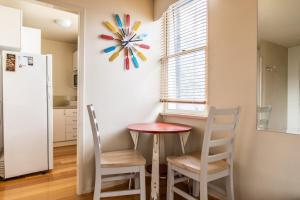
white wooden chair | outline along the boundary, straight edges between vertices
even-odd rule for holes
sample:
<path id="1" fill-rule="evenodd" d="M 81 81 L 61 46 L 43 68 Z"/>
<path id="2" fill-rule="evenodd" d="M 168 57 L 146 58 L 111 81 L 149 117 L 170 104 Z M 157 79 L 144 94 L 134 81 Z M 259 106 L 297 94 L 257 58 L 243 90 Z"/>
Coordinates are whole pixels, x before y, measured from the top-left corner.
<path id="1" fill-rule="evenodd" d="M 193 153 L 189 155 L 177 156 L 172 156 L 167 158 L 168 164 L 168 177 L 167 196 L 167 200 L 173 200 L 174 196 L 174 192 L 187 199 L 192 200 L 196 200 L 200 189 L 200 200 L 208 200 L 208 189 L 214 191 L 214 196 L 223 199 L 234 200 L 233 181 L 233 145 L 236 127 L 238 122 L 240 109 L 239 108 L 225 109 L 216 109 L 215 107 L 211 107 L 207 121 L 201 153 Z M 176 178 L 178 174 L 180 174 L 194 181 L 194 187 L 197 186 L 196 191 L 193 196 L 179 189 L 179 188 L 174 185 L 184 179 L 182 177 Z M 226 191 L 210 183 L 209 182 L 226 177 Z M 229 123 L 227 119 L 225 124 L 225 118 L 230 119 Z"/>
<path id="2" fill-rule="evenodd" d="M 93 136 L 94 143 L 96 175 L 95 178 L 95 182 L 94 195 L 93 200 L 98 200 L 102 197 L 111 197 L 118 196 L 139 194 L 141 200 L 145 200 L 145 167 L 146 161 L 142 155 L 138 152 L 134 150 L 129 150 L 109 152 L 102 153 L 101 150 L 100 135 L 95 113 L 93 105 L 88 105 L 87 107 L 89 115 Z M 101 186 L 103 182 L 115 181 L 122 180 L 130 179 L 134 177 L 135 175 L 135 189 L 123 190 L 119 191 L 107 192 L 101 192 Z"/>

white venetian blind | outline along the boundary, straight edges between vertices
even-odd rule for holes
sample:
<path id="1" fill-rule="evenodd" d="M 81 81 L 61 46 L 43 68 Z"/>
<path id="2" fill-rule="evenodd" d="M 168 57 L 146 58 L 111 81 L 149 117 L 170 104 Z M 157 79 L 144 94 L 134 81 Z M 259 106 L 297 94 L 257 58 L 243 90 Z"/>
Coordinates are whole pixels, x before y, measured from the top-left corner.
<path id="1" fill-rule="evenodd" d="M 186 103 L 191 103 L 206 104 L 207 98 L 207 15 L 207 0 L 180 0 L 169 7 L 163 17 L 162 30 L 163 35 L 162 38 L 163 53 L 162 57 L 161 98 L 161 102 Z"/>

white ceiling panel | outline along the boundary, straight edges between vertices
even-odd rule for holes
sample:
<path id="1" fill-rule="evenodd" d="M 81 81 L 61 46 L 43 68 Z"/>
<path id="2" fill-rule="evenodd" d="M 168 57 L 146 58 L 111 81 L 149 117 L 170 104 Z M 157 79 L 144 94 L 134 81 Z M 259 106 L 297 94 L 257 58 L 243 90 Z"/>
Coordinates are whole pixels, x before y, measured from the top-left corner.
<path id="1" fill-rule="evenodd" d="M 48 39 L 67 42 L 71 42 L 73 43 L 77 41 L 78 29 L 78 15 L 73 13 L 67 12 L 61 10 L 55 9 L 50 5 L 37 2 L 33 0 L 0 0 L 0 4 L 6 6 L 22 9 L 23 13 L 23 26 L 26 26 L 41 29 L 43 38 Z M 68 19 L 72 21 L 72 25 L 68 28 L 63 28 L 59 26 L 55 23 L 55 19 Z"/>

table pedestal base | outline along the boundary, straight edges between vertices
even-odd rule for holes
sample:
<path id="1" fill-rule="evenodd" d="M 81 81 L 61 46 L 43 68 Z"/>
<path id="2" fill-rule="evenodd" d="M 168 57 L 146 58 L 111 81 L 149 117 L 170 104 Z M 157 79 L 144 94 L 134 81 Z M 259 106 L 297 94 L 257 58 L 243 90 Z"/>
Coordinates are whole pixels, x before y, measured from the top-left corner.
<path id="1" fill-rule="evenodd" d="M 152 159 L 152 163 L 151 188 L 151 199 L 156 200 L 158 199 L 159 195 L 159 154 L 160 156 L 159 151 L 160 142 L 159 139 L 159 134 L 154 134 L 153 139 L 153 148 Z"/>
<path id="2" fill-rule="evenodd" d="M 159 175 L 161 179 L 166 179 L 167 177 L 167 164 L 159 164 Z M 150 164 L 146 166 L 146 171 L 150 174 L 152 174 L 152 164 Z"/>
<path id="3" fill-rule="evenodd" d="M 164 138 L 162 134 L 153 134 L 153 148 L 152 157 L 152 161 L 151 188 L 151 200 L 155 200 L 159 199 L 159 193 L 160 165 L 160 149 L 162 154 L 166 153 L 164 151 Z M 185 148 L 188 138 L 190 134 L 190 131 L 183 131 L 176 134 L 178 134 L 181 146 L 182 153 L 185 154 Z M 130 132 L 134 145 L 134 149 L 136 150 L 138 146 L 139 134 L 143 132 L 144 131 L 130 130 Z M 165 156 L 162 155 L 163 160 Z"/>

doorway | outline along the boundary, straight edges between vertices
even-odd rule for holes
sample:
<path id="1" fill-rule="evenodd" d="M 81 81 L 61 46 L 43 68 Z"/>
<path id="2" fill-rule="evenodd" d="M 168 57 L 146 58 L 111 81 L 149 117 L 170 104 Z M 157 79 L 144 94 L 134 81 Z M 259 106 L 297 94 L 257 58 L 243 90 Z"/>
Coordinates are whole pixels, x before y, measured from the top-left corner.
<path id="1" fill-rule="evenodd" d="M 37 29 L 41 29 L 41 54 L 52 54 L 53 58 L 53 105 L 54 141 L 53 145 L 54 149 L 54 168 L 52 172 L 55 174 L 60 174 L 64 172 L 68 174 L 73 174 L 70 178 L 74 180 L 75 193 L 80 190 L 75 187 L 80 187 L 77 174 L 79 174 L 77 167 L 81 165 L 77 161 L 77 149 L 80 149 L 78 143 L 78 127 L 82 128 L 83 126 L 78 123 L 77 119 L 82 122 L 82 117 L 79 104 L 83 99 L 83 92 L 79 91 L 83 86 L 80 84 L 81 70 L 83 62 L 78 55 L 83 55 L 83 36 L 79 42 L 79 17 L 81 10 L 72 9 L 66 8 L 60 5 L 55 5 L 40 1 L 14 0 L 0 0 L 0 4 L 23 9 L 21 5 L 26 4 L 36 8 L 28 12 L 23 12 L 27 17 L 27 13 L 31 16 L 42 11 L 36 7 L 48 9 L 52 9 L 62 13 L 67 13 L 71 16 L 77 16 L 77 20 L 73 21 L 72 17 L 66 17 L 60 16 L 53 19 L 51 26 L 57 26 L 57 30 L 51 31 L 53 35 L 45 33 L 50 30 L 43 31 L 42 26 L 46 24 L 45 20 L 41 26 L 32 25 L 26 22 L 26 16 L 23 20 L 24 25 L 30 28 Z M 78 26 L 76 34 L 68 29 L 69 24 Z M 53 16 L 53 14 L 47 14 L 44 12 L 40 17 L 34 17 L 37 19 L 47 16 Z M 63 31 L 56 31 L 59 29 Z"/>

